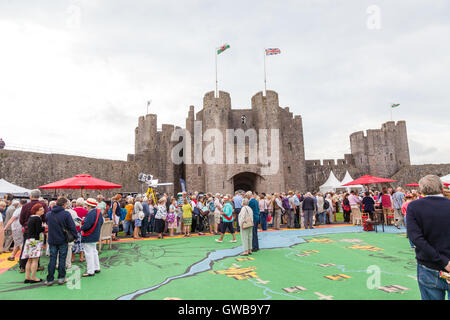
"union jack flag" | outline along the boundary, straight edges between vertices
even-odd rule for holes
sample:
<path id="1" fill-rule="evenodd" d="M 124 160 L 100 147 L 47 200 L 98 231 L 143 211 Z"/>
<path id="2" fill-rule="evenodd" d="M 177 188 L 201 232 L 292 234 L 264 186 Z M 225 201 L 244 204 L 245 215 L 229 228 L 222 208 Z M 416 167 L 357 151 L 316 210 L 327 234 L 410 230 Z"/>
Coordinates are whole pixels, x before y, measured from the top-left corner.
<path id="1" fill-rule="evenodd" d="M 269 48 L 265 49 L 266 56 L 267 55 L 273 55 L 280 54 L 281 52 L 279 48 Z"/>

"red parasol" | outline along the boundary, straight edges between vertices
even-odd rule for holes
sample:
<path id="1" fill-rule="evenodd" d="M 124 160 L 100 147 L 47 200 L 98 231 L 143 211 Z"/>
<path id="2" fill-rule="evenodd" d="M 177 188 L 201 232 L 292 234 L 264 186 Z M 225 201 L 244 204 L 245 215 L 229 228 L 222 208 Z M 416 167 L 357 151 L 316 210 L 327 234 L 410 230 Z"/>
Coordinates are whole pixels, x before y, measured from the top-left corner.
<path id="1" fill-rule="evenodd" d="M 419 187 L 419 184 L 417 183 L 413 183 L 405 185 L 407 187 Z"/>
<path id="2" fill-rule="evenodd" d="M 122 188 L 122 186 L 117 184 L 112 183 L 99 179 L 93 177 L 87 174 L 80 174 L 70 178 L 58 181 L 45 185 L 39 187 L 39 189 L 100 189 L 107 189 Z"/>
<path id="3" fill-rule="evenodd" d="M 378 177 L 371 176 L 369 175 L 365 175 L 353 181 L 343 185 L 344 186 L 359 185 L 370 184 L 385 183 L 390 182 L 394 182 L 398 180 L 387 179 Z"/>
<path id="4" fill-rule="evenodd" d="M 449 185 L 450 187 L 450 183 L 444 183 L 444 185 L 448 187 Z"/>

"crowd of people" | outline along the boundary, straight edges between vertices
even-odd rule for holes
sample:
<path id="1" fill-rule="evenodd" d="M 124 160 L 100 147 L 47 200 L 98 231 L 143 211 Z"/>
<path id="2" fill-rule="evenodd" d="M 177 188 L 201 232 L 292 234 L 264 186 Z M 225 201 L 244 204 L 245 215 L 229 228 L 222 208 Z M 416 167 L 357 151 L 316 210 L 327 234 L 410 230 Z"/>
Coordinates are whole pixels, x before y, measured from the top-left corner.
<path id="1" fill-rule="evenodd" d="M 266 231 L 269 227 L 276 231 L 282 228 L 295 229 L 312 229 L 316 226 L 337 223 L 361 225 L 363 216 L 367 221 L 376 220 L 386 223 L 393 217 L 394 226 L 398 228 L 406 227 L 408 208 L 413 201 L 424 197 L 423 187 L 420 193 L 415 190 L 407 193 L 400 187 L 394 190 L 390 188 L 383 188 L 381 192 L 375 191 L 340 193 L 301 193 L 292 191 L 272 194 L 238 191 L 233 194 L 191 193 L 181 192 L 176 195 L 160 194 L 157 199 L 152 193 L 149 197 L 142 195 L 123 197 L 120 193 L 109 199 L 104 199 L 101 194 L 96 198 L 79 198 L 71 201 L 62 196 L 50 202 L 42 198 L 39 190 L 33 190 L 29 199 L 16 200 L 12 195 L 6 195 L 4 201 L 0 201 L 0 251 L 12 253 L 7 260 L 14 261 L 20 252 L 19 264 L 21 273 L 25 273 L 25 283 L 37 283 L 45 280 L 36 278 L 36 271 L 45 269 L 40 264 L 40 258 L 44 251 L 50 258 L 45 285 L 64 284 L 66 272 L 79 254 L 79 261 L 86 262 L 86 271 L 83 277 L 91 277 L 100 272 L 100 266 L 96 244 L 99 240 L 101 228 L 104 221 L 111 220 L 113 224 L 112 236 L 114 241 L 121 237 L 145 238 L 154 235 L 161 239 L 178 235 L 189 237 L 194 233 L 199 235 L 212 234 L 220 236 L 214 240 L 221 244 L 228 232 L 232 235 L 231 243 L 237 243 L 236 232 L 240 232 L 243 251 L 241 255 L 248 256 L 259 250 L 258 230 Z M 421 240 L 417 234 L 417 221 L 413 221 L 416 226 L 408 228 L 408 238 L 413 249 Z M 343 221 L 338 221 L 336 215 L 343 211 Z M 58 268 L 58 276 L 56 282 L 54 275 Z"/>

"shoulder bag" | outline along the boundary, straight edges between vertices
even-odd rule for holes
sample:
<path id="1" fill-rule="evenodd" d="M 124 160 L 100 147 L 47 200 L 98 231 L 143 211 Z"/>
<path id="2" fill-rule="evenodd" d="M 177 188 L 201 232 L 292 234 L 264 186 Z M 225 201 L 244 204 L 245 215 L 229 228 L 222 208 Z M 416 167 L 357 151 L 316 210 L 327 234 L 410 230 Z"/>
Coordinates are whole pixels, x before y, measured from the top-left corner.
<path id="1" fill-rule="evenodd" d="M 245 220 L 244 220 L 242 224 L 242 228 L 245 229 L 251 227 L 253 227 L 254 226 L 253 221 L 249 216 L 247 216 Z M 246 213 L 248 214 L 248 207 L 244 207 L 245 210 L 246 208 Z"/>
<path id="2" fill-rule="evenodd" d="M 63 227 L 60 222 L 55 215 L 55 219 L 62 231 L 64 235 L 65 241 L 66 243 L 70 243 L 74 241 L 75 241 L 75 237 L 72 235 L 73 234 L 66 229 L 68 228 Z"/>

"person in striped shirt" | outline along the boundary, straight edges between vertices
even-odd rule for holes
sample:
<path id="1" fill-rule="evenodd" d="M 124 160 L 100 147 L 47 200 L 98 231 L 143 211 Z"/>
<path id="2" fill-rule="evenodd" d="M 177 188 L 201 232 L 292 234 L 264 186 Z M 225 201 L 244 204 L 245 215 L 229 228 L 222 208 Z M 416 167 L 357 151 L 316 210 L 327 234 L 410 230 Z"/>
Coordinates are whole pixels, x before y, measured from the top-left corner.
<path id="1" fill-rule="evenodd" d="M 232 234 L 233 238 L 230 242 L 234 243 L 237 242 L 235 234 L 235 232 L 233 224 L 233 208 L 231 204 L 231 197 L 227 195 L 228 196 L 225 196 L 223 200 L 224 200 L 225 204 L 221 213 L 223 224 L 223 228 L 222 233 L 220 239 L 216 239 L 216 241 L 220 243 L 223 242 L 223 238 L 227 230 Z"/>

